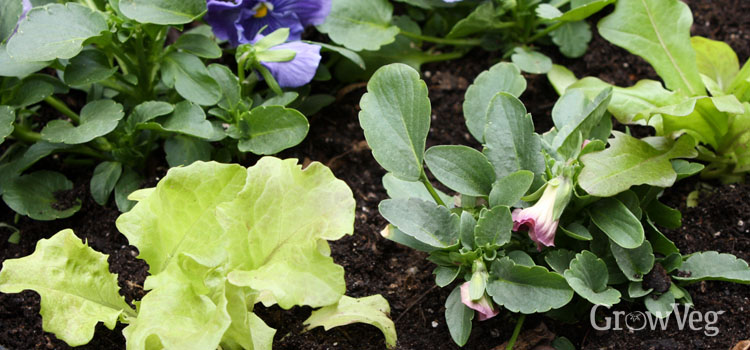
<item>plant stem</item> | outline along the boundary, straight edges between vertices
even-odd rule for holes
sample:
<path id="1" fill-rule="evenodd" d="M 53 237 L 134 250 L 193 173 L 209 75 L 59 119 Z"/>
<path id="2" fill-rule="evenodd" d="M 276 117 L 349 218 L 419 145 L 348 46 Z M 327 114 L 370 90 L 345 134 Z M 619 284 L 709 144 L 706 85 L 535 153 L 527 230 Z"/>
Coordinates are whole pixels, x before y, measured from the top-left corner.
<path id="1" fill-rule="evenodd" d="M 521 314 L 518 320 L 515 328 L 510 340 L 506 348 L 506 350 L 513 350 L 513 347 L 520 333 L 520 331 L 524 322 L 525 318 L 525 314 Z"/>
<path id="2" fill-rule="evenodd" d="M 80 122 L 80 117 L 74 112 L 64 103 L 56 98 L 54 96 L 50 95 L 43 100 L 52 107 L 71 119 L 71 120 L 77 124 L 81 123 Z"/>
<path id="3" fill-rule="evenodd" d="M 402 30 L 401 30 L 400 34 L 413 39 L 430 42 L 438 44 L 450 45 L 459 46 L 477 46 L 481 45 L 481 39 L 448 39 L 422 35 Z"/>
<path id="4" fill-rule="evenodd" d="M 533 42 L 537 40 L 562 26 L 565 22 L 559 22 L 552 25 L 537 33 L 525 42 L 529 43 Z"/>
<path id="5" fill-rule="evenodd" d="M 85 0 L 86 5 L 91 9 L 96 11 L 100 10 L 99 9 L 95 3 L 91 0 Z"/>
<path id="6" fill-rule="evenodd" d="M 11 136 L 14 138 L 25 142 L 34 143 L 42 139 L 40 133 L 32 131 L 24 125 L 19 124 L 15 126 Z"/>
<path id="7" fill-rule="evenodd" d="M 446 61 L 460 58 L 461 57 L 465 54 L 465 52 L 457 51 L 453 51 L 455 52 L 446 53 L 442 54 L 428 55 L 423 58 L 422 63 L 437 62 L 442 61 Z"/>
<path id="8" fill-rule="evenodd" d="M 238 66 L 237 71 L 240 85 L 241 89 L 241 96 L 245 97 L 245 84 L 246 76 L 245 67 L 250 56 L 250 52 L 247 52 L 242 55 L 238 61 Z"/>
<path id="9" fill-rule="evenodd" d="M 444 203 L 431 184 L 424 171 L 422 171 L 420 178 L 420 180 L 424 185 L 430 194 L 433 198 L 439 205 L 446 206 L 446 204 Z"/>
<path id="10" fill-rule="evenodd" d="M 150 63 L 145 54 L 144 39 L 145 31 L 140 27 L 136 34 L 136 54 L 138 65 L 139 86 L 143 88 L 139 89 L 141 93 L 142 100 L 149 100 L 151 96 L 151 90 Z"/>

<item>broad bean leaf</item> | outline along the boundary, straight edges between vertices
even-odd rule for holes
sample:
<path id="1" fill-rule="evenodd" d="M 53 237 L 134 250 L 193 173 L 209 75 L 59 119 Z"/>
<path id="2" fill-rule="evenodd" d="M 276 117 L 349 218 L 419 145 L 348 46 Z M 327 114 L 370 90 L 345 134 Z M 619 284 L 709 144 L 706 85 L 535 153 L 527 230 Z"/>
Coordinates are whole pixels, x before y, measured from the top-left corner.
<path id="1" fill-rule="evenodd" d="M 418 198 L 427 201 L 436 202 L 422 182 L 415 182 L 405 181 L 398 178 L 391 173 L 387 173 L 382 179 L 383 185 L 387 192 L 389 197 L 395 199 L 399 199 Z M 437 194 L 448 207 L 453 207 L 453 198 L 439 190 L 436 189 Z"/>
<path id="2" fill-rule="evenodd" d="M 672 277 L 677 280 L 690 281 L 714 280 L 727 281 L 737 283 L 750 284 L 750 269 L 747 262 L 730 254 L 720 253 L 713 251 L 695 253 L 687 257 L 679 269 L 680 273 Z"/>
<path id="3" fill-rule="evenodd" d="M 628 295 L 632 298 L 637 298 L 642 297 L 647 295 L 653 291 L 653 288 L 645 289 L 643 289 L 643 286 L 641 282 L 630 282 L 628 288 Z"/>
<path id="4" fill-rule="evenodd" d="M 534 179 L 534 174 L 530 171 L 524 170 L 520 170 L 510 174 L 496 181 L 492 186 L 489 198 L 489 203 L 490 207 L 501 206 L 506 206 L 511 207 L 517 204 L 520 199 L 524 196 L 531 186 Z"/>
<path id="5" fill-rule="evenodd" d="M 390 199 L 382 201 L 379 206 L 379 210 L 382 216 L 401 231 L 424 243 L 437 248 L 445 248 L 453 246 L 458 242 L 459 226 L 460 219 L 457 215 L 450 212 L 448 208 L 430 202 L 415 198 L 407 199 Z"/>
<path id="6" fill-rule="evenodd" d="M 4 143 L 4 139 L 12 133 L 14 129 L 15 115 L 15 111 L 9 106 L 4 106 L 0 105 L 0 144 Z"/>
<path id="7" fill-rule="evenodd" d="M 642 245 L 634 249 L 627 249 L 620 246 L 613 241 L 610 241 L 610 248 L 612 253 L 616 260 L 618 265 L 623 273 L 630 281 L 637 282 L 642 281 L 644 275 L 648 274 L 650 272 L 654 265 L 655 258 L 653 254 L 653 250 L 651 245 L 648 241 L 644 241 Z"/>
<path id="8" fill-rule="evenodd" d="M 16 293 L 30 289 L 36 291 L 41 297 L 41 311 L 44 330 L 52 333 L 71 346 L 78 346 L 88 343 L 93 337 L 96 325 L 100 322 L 110 329 L 114 329 L 120 315 L 124 313 L 132 316 L 135 313 L 120 294 L 116 275 L 110 273 L 106 255 L 96 252 L 74 235 L 70 229 L 61 231 L 49 239 L 40 239 L 33 254 L 23 258 L 6 260 L 0 273 L 0 290 L 4 293 Z"/>
<path id="9" fill-rule="evenodd" d="M 526 314 L 544 312 L 564 306 L 572 299 L 574 293 L 567 283 L 564 277 L 557 273 L 551 272 L 540 266 L 529 267 L 515 264 L 508 257 L 492 262 L 490 277 L 487 286 L 487 292 L 497 304 L 503 306 L 513 312 L 520 312 Z"/>
<path id="10" fill-rule="evenodd" d="M 495 168 L 497 178 L 502 178 L 520 170 L 528 170 L 540 175 L 545 166 L 541 151 L 541 141 L 538 135 L 534 133 L 533 119 L 527 114 L 524 106 L 517 98 L 507 93 L 500 92 L 492 99 L 487 112 L 487 120 L 484 133 L 486 142 L 484 152 L 487 157 Z"/>
<path id="11" fill-rule="evenodd" d="M 460 285 L 455 287 L 446 300 L 445 307 L 446 308 L 445 315 L 446 321 L 451 337 L 458 346 L 464 346 L 468 340 L 471 333 L 472 325 L 472 321 L 475 315 L 474 311 L 462 303 Z"/>
<path id="12" fill-rule="evenodd" d="M 498 206 L 488 210 L 482 210 L 477 221 L 474 231 L 474 242 L 476 246 L 483 247 L 488 246 L 499 247 L 509 242 L 511 238 L 511 230 L 513 227 L 513 220 L 509 208 L 505 206 Z"/>
<path id="13" fill-rule="evenodd" d="M 113 67 L 105 53 L 98 50 L 85 50 L 69 61 L 64 72 L 64 79 L 67 84 L 75 86 L 82 86 L 98 82 L 106 79 L 113 75 L 118 69 Z"/>
<path id="14" fill-rule="evenodd" d="M 581 143 L 584 139 L 588 139 L 591 132 L 600 122 L 607 110 L 608 105 L 612 95 L 611 89 L 605 89 L 599 93 L 595 99 L 591 102 L 585 99 L 583 93 L 578 90 L 570 90 L 560 99 L 558 103 L 570 101 L 575 108 L 570 108 L 577 113 L 563 117 L 559 115 L 566 112 L 559 111 L 563 109 L 567 110 L 569 103 L 566 103 L 560 107 L 556 104 L 553 110 L 555 125 L 558 131 L 552 142 L 552 147 L 563 156 L 569 158 L 577 154 L 581 147 Z M 573 97 L 567 98 L 569 94 Z"/>
<path id="15" fill-rule="evenodd" d="M 108 28 L 105 16 L 99 12 L 77 3 L 68 3 L 64 4 L 50 4 L 43 7 L 34 8 L 28 12 L 26 17 L 20 24 L 16 34 L 11 37 L 7 44 L 8 55 L 14 60 L 25 62 L 49 61 L 57 58 L 64 59 L 74 58 L 82 50 L 84 42 L 89 39 L 98 36 Z"/>
<path id="16" fill-rule="evenodd" d="M 488 122 L 488 114 L 491 103 L 494 97 L 500 92 L 505 92 L 515 97 L 519 97 L 526 89 L 526 81 L 517 66 L 509 63 L 502 62 L 495 65 L 488 70 L 479 74 L 472 85 L 467 89 L 463 105 L 463 109 L 467 126 L 472 135 L 481 143 L 486 143 L 485 134 Z"/>
<path id="17" fill-rule="evenodd" d="M 423 173 L 423 162 L 426 139 L 429 130 L 431 109 L 426 84 L 419 79 L 419 73 L 412 68 L 402 64 L 393 64 L 379 69 L 368 82 L 368 91 L 362 98 L 360 104 L 362 109 L 359 115 L 360 124 L 364 130 L 365 137 L 378 163 L 398 178 L 409 181 L 418 181 Z"/>
<path id="18" fill-rule="evenodd" d="M 393 12 L 393 6 L 386 0 L 332 0 L 330 12 L 325 22 L 317 27 L 319 31 L 328 35 L 335 42 L 355 51 L 370 50 L 377 50 L 382 46 L 394 42 L 396 36 L 399 32 L 399 28 L 391 24 Z"/>
<path id="19" fill-rule="evenodd" d="M 393 322 L 389 317 L 390 311 L 390 307 L 385 299 L 379 295 L 375 295 L 361 298 L 354 298 L 343 296 L 338 303 L 313 311 L 311 315 L 304 323 L 308 329 L 322 326 L 326 330 L 336 327 L 356 323 L 366 323 L 378 327 L 384 335 L 386 344 L 388 348 L 395 348 L 397 341 L 397 336 L 395 326 Z"/>
<path id="20" fill-rule="evenodd" d="M 695 96 L 705 94 L 705 90 L 696 63 L 696 55 L 690 43 L 690 28 L 693 21 L 689 7 L 680 0 L 623 0 L 617 2 L 614 12 L 600 21 L 598 27 L 600 34 L 607 40 L 643 58 L 651 64 L 670 90 L 675 91 L 681 91 L 684 95 Z"/>
<path id="21" fill-rule="evenodd" d="M 473 196 L 489 196 L 490 192 L 495 181 L 495 172 L 493 167 L 489 162 L 486 156 L 480 152 L 470 147 L 458 145 L 443 145 L 431 147 L 425 154 L 425 161 L 428 167 L 436 179 L 451 189 L 462 194 Z"/>
<path id="22" fill-rule="evenodd" d="M 51 121 L 42 129 L 41 134 L 43 139 L 50 142 L 70 144 L 80 144 L 88 142 L 98 137 L 107 135 L 116 128 L 120 120 L 124 117 L 123 106 L 111 100 L 99 100 L 88 103 L 81 111 L 80 116 L 80 126 L 74 126 L 69 122 L 61 120 L 55 120 Z"/>
<path id="23" fill-rule="evenodd" d="M 122 174 L 122 164 L 114 161 L 101 162 L 94 170 L 94 173 L 91 179 L 90 186 L 90 190 L 93 198 L 98 204 L 104 206 L 108 200 Z"/>
<path id="24" fill-rule="evenodd" d="M 174 79 L 174 84 L 175 88 L 180 95 L 186 99 L 200 105 L 214 105 L 222 98 L 222 90 L 218 83 L 212 78 L 202 61 L 194 55 L 182 52 L 173 52 L 164 59 L 165 66 L 162 75 L 166 75 L 169 80 Z"/>
<path id="25" fill-rule="evenodd" d="M 249 130 L 248 138 L 240 140 L 238 144 L 238 149 L 243 152 L 251 152 L 256 154 L 267 155 L 274 154 L 298 144 L 304 139 L 307 134 L 309 127 L 307 119 L 299 111 L 279 106 L 261 106 L 255 108 L 242 118 L 242 123 L 247 123 Z"/>
<path id="26" fill-rule="evenodd" d="M 647 184 L 659 187 L 670 187 L 675 181 L 677 176 L 670 161 L 676 158 L 692 158 L 697 154 L 694 148 L 694 140 L 688 136 L 682 136 L 665 149 L 658 149 L 646 142 L 620 132 L 613 131 L 614 138 L 609 140 L 611 146 L 604 151 L 586 154 L 580 158 L 584 166 L 579 176 L 579 185 L 591 195 L 603 197 L 609 197 L 624 191 L 635 185 Z"/>
<path id="27" fill-rule="evenodd" d="M 647 310 L 652 314 L 659 318 L 664 318 L 670 315 L 674 311 L 673 307 L 675 304 L 675 298 L 674 294 L 670 290 L 657 298 L 647 297 L 643 299 Z"/>
<path id="28" fill-rule="evenodd" d="M 605 262 L 589 251 L 584 251 L 576 255 L 576 258 L 570 261 L 569 269 L 565 270 L 564 276 L 569 285 L 577 293 L 595 305 L 600 305 L 611 306 L 620 302 L 620 292 L 613 288 L 608 286 L 608 271 Z"/>
<path id="29" fill-rule="evenodd" d="M 151 23 L 165 25 L 170 25 L 190 23 L 199 16 L 206 11 L 206 2 L 202 0 L 119 0 L 119 10 L 127 17 L 142 23 Z"/>
<path id="30" fill-rule="evenodd" d="M 566 249 L 562 248 L 560 249 L 550 250 L 544 257 L 545 262 L 556 272 L 560 274 L 563 274 L 565 270 L 569 269 L 570 263 L 576 257 L 576 253 Z"/>
<path id="31" fill-rule="evenodd" d="M 71 203 L 63 203 L 55 196 L 62 192 L 68 191 L 73 188 L 73 183 L 60 173 L 43 170 L 13 178 L 9 183 L 4 185 L 3 201 L 18 214 L 25 215 L 35 220 L 46 221 L 69 217 L 76 213 L 81 207 L 81 201 L 76 199 Z"/>
<path id="32" fill-rule="evenodd" d="M 590 206 L 589 211 L 592 222 L 615 243 L 623 248 L 632 249 L 638 248 L 643 244 L 645 233 L 643 227 L 637 217 L 621 202 L 615 198 L 609 197 L 599 201 L 594 205 Z"/>
<path id="33" fill-rule="evenodd" d="M 183 166 L 189 165 L 196 161 L 207 161 L 211 160 L 211 155 L 213 148 L 209 142 L 184 135 L 177 135 L 165 141 L 164 150 L 166 154 L 166 158 L 167 162 L 170 167 Z"/>

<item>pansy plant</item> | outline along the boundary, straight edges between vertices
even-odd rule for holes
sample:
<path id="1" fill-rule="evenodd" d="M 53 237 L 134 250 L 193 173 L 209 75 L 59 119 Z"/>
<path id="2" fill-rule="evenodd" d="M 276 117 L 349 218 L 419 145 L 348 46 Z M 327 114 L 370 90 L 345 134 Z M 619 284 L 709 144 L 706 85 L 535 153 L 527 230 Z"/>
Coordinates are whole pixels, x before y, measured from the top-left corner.
<path id="1" fill-rule="evenodd" d="M 693 20 L 689 7 L 679 0 L 619 0 L 614 12 L 600 21 L 598 27 L 603 38 L 643 58 L 651 64 L 663 82 L 643 79 L 630 88 L 615 87 L 609 110 L 623 124 L 647 124 L 655 129 L 657 135 L 675 139 L 686 133 L 699 141 L 698 159 L 709 164 L 700 174 L 705 178 L 717 178 L 726 182 L 743 181 L 750 169 L 750 93 L 750 63 L 740 67 L 736 53 L 727 44 L 701 37 L 690 37 L 690 28 Z M 593 77 L 578 79 L 564 67 L 556 66 L 548 75 L 558 92 L 563 93 L 568 89 L 581 89 L 591 98 L 598 90 L 612 85 Z"/>
<path id="2" fill-rule="evenodd" d="M 167 1 L 136 0 L 86 1 L 54 3 L 32 8 L 28 1 L 10 0 L 3 8 L 0 35 L 0 142 L 12 142 L 0 159 L 0 194 L 7 205 L 18 213 L 39 220 L 51 220 L 70 216 L 80 208 L 80 199 L 64 205 L 57 203 L 60 193 L 72 189 L 72 184 L 61 172 L 25 172 L 41 159 L 54 154 L 64 154 L 64 161 L 94 165 L 90 189 L 95 201 L 103 205 L 114 195 L 117 206 L 125 212 L 135 203 L 125 198 L 144 181 L 140 174 L 150 156 L 162 149 L 170 166 L 186 165 L 198 160 L 230 160 L 244 157 L 245 151 L 262 155 L 274 154 L 301 142 L 309 131 L 306 115 L 313 114 L 334 100 L 331 95 L 310 95 L 308 85 L 319 71 L 321 46 L 298 41 L 301 28 L 320 23 L 328 13 L 325 2 L 281 1 L 240 2 L 237 7 L 242 14 L 214 10 L 216 6 L 230 6 L 231 2 L 208 2 L 207 21 L 214 27 L 186 25 L 197 20 L 207 11 L 205 0 Z M 206 62 L 222 58 L 221 40 L 230 40 L 226 51 L 237 55 L 241 69 L 233 71 L 223 64 Z M 354 60 L 360 59 L 355 53 L 326 44 L 327 50 L 338 50 Z M 74 107 L 75 100 L 57 97 L 77 90 L 80 102 Z M 183 31 L 170 40 L 170 31 Z M 38 116 L 52 114 L 53 121 Z"/>
<path id="3" fill-rule="evenodd" d="M 679 228 L 681 221 L 680 213 L 657 201 L 661 193 L 678 179 L 699 172 L 702 167 L 685 160 L 696 156 L 694 140 L 687 134 L 676 140 L 658 136 L 641 140 L 614 130 L 607 110 L 613 90 L 603 89 L 590 101 L 581 90 L 571 89 L 555 104 L 552 113 L 555 128 L 541 135 L 535 133 L 532 118 L 518 98 L 527 87 L 519 69 L 511 63 L 500 63 L 479 75 L 467 91 L 463 108 L 468 130 L 482 145 L 481 151 L 462 145 L 436 145 L 424 151 L 432 113 L 426 87 L 415 70 L 403 64 L 388 65 L 378 70 L 368 84 L 368 92 L 361 98 L 360 122 L 375 159 L 388 171 L 382 182 L 390 197 L 379 204 L 380 213 L 390 224 L 382 231 L 383 237 L 430 254 L 428 259 L 436 264 L 435 280 L 438 287 L 454 286 L 446 302 L 446 320 L 454 342 L 463 346 L 469 338 L 474 317 L 484 321 L 505 310 L 520 314 L 518 331 L 526 313 L 546 313 L 552 317 L 569 316 L 574 308 L 590 303 L 610 306 L 623 300 L 644 302 L 647 309 L 665 316 L 674 300 L 690 303 L 690 297 L 682 287 L 686 283 L 710 278 L 750 284 L 750 270 L 747 263 L 730 255 L 711 252 L 683 256 L 657 227 Z M 432 186 L 431 177 L 458 195 L 451 197 Z"/>
<path id="4" fill-rule="evenodd" d="M 271 350 L 275 332 L 253 311 L 257 307 L 277 305 L 286 310 L 298 305 L 317 308 L 305 323 L 310 328 L 322 326 L 327 329 L 356 322 L 368 323 L 382 329 L 388 349 L 396 346 L 396 335 L 387 301 L 380 295 L 358 298 L 345 297 L 344 269 L 332 261 L 328 242 L 352 233 L 355 203 L 350 189 L 321 163 L 313 163 L 303 170 L 296 160 L 265 157 L 252 167 L 199 161 L 189 166 L 174 168 L 153 188 L 139 190 L 130 196 L 138 202 L 132 210 L 118 217 L 117 227 L 139 251 L 139 257 L 149 264 L 149 274 L 144 284 L 145 298 L 131 305 L 120 295 L 116 275 L 110 273 L 106 255 L 96 252 L 70 230 L 63 230 L 49 239 L 40 240 L 33 254 L 23 258 L 6 260 L 0 272 L 0 291 L 10 294 L 32 289 L 40 295 L 43 327 L 71 346 L 80 346 L 91 341 L 98 322 L 112 330 L 118 322 L 128 325 L 122 330 L 129 350 L 149 350 L 170 349 L 197 350 L 236 349 Z"/>

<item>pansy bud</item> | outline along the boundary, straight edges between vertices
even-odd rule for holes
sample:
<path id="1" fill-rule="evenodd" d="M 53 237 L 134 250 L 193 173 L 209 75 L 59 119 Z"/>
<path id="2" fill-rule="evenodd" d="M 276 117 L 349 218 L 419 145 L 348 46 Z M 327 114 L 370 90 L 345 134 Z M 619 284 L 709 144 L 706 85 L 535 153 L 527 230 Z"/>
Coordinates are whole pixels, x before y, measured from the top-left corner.
<path id="1" fill-rule="evenodd" d="M 515 231 L 526 229 L 530 237 L 537 245 L 537 249 L 541 251 L 542 246 L 554 246 L 554 242 L 555 234 L 559 224 L 559 219 L 570 200 L 573 188 L 571 180 L 565 177 L 558 177 L 549 181 L 541 197 L 533 206 L 523 209 L 516 209 L 512 212 L 512 216 L 514 224 L 513 229 Z"/>

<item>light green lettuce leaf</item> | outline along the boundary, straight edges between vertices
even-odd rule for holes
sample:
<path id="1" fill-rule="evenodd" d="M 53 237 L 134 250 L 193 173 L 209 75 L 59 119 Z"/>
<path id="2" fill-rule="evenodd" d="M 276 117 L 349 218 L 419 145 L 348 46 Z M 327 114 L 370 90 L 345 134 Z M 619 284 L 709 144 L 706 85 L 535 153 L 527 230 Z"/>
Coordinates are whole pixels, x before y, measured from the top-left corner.
<path id="1" fill-rule="evenodd" d="M 390 308 L 387 301 L 380 295 L 368 296 L 370 297 L 354 298 L 344 296 L 337 304 L 328 306 L 312 312 L 311 316 L 305 321 L 308 329 L 323 326 L 325 330 L 358 322 L 370 324 L 380 329 L 384 334 L 388 348 L 395 348 L 397 341 L 397 337 L 394 322 L 389 318 Z"/>
<path id="2" fill-rule="evenodd" d="M 43 239 L 38 242 L 34 254 L 20 259 L 6 260 L 0 273 L 0 291 L 4 293 L 16 293 L 26 290 L 35 290 L 41 297 L 41 311 L 44 330 L 52 333 L 72 347 L 88 343 L 93 337 L 96 325 L 101 322 L 110 329 L 114 328 L 122 313 L 132 317 L 135 313 L 120 294 L 116 275 L 110 273 L 106 255 L 96 252 L 76 237 L 72 230 L 63 230 L 49 239 Z"/>

